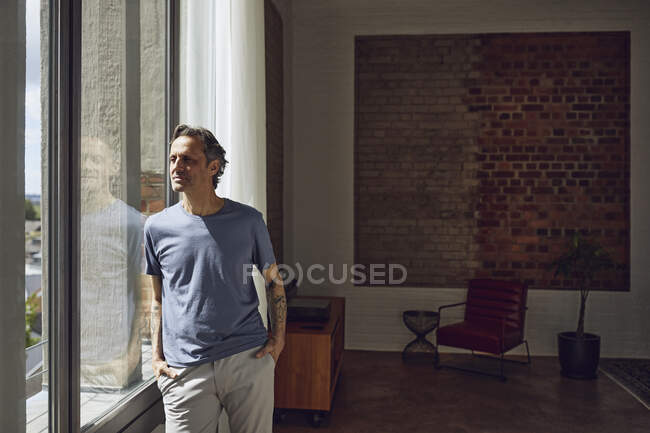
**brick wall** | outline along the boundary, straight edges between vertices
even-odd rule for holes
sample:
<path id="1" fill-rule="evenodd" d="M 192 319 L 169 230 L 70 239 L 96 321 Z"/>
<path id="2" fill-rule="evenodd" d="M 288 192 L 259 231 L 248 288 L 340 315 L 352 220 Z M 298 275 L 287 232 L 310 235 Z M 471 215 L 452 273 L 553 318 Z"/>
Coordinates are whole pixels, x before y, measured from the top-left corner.
<path id="1" fill-rule="evenodd" d="M 267 169 L 267 224 L 277 263 L 282 263 L 283 249 L 283 111 L 283 28 L 281 16 L 271 0 L 265 0 L 265 7 L 266 97 Z"/>
<path id="2" fill-rule="evenodd" d="M 624 266 L 594 283 L 594 288 L 629 290 L 629 33 L 524 34 L 362 37 L 356 39 L 355 263 L 402 263 L 410 274 L 405 284 L 463 288 L 470 277 L 488 277 L 525 280 L 533 288 L 570 288 L 574 282 L 554 279 L 545 266 L 562 251 L 567 239 L 576 229 L 604 244 Z"/>
<path id="3" fill-rule="evenodd" d="M 165 175 L 160 173 L 152 172 L 141 172 L 141 208 L 140 210 L 144 215 L 149 216 L 164 209 L 165 205 Z"/>
<path id="4" fill-rule="evenodd" d="M 356 93 L 355 198 L 355 263 L 367 265 L 373 263 L 401 263 L 408 269 L 408 285 L 432 285 L 440 287 L 462 287 L 467 271 L 478 267 L 473 238 L 475 230 L 474 211 L 477 205 L 474 153 L 478 150 L 474 141 L 480 129 L 480 114 L 468 112 L 467 104 L 472 76 L 472 53 L 479 40 L 473 37 L 451 36 L 447 37 L 363 37 L 356 40 Z"/>

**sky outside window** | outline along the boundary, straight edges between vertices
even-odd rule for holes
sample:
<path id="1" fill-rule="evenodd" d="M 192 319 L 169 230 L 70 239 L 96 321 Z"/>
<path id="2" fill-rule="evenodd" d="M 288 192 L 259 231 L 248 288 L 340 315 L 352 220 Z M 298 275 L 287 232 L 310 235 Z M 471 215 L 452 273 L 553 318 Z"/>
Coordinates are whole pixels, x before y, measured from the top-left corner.
<path id="1" fill-rule="evenodd" d="M 41 119 L 40 78 L 40 0 L 26 0 L 26 78 L 25 101 L 25 194 L 41 195 Z"/>

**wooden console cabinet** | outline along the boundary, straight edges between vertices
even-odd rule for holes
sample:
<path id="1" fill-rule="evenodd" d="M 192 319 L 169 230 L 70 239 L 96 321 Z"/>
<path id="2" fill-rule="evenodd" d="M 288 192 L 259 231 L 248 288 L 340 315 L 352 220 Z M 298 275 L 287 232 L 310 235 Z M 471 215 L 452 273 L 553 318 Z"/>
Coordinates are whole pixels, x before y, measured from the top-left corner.
<path id="1" fill-rule="evenodd" d="M 345 297 L 301 297 L 299 298 L 328 299 L 332 302 L 329 322 L 297 322 L 291 321 L 287 323 L 286 344 L 275 368 L 275 409 L 299 409 L 326 412 L 330 411 L 333 396 L 343 361 L 345 306 Z"/>

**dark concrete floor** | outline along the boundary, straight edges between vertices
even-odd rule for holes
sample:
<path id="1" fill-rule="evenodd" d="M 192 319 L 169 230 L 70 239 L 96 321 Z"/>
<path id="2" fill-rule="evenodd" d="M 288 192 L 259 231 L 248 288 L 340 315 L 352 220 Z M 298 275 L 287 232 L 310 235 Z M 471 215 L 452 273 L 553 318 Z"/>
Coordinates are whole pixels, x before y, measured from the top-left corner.
<path id="1" fill-rule="evenodd" d="M 334 398 L 333 409 L 321 427 L 316 430 L 310 424 L 311 418 L 307 412 L 288 411 L 285 420 L 274 426 L 274 433 L 305 432 L 369 433 L 410 432 L 428 432 L 457 433 L 464 432 L 517 433 L 558 432 L 585 433 L 650 432 L 650 411 L 623 389 L 601 372 L 597 380 L 587 381 L 572 380 L 560 376 L 558 361 L 553 357 L 534 357 L 530 366 L 506 363 L 508 381 L 504 383 L 495 378 L 465 373 L 448 369 L 435 370 L 431 364 L 415 363 L 403 363 L 399 352 L 346 351 L 340 379 Z M 495 360 L 459 355 L 442 354 L 442 362 L 477 366 L 487 371 L 498 371 L 498 364 Z"/>

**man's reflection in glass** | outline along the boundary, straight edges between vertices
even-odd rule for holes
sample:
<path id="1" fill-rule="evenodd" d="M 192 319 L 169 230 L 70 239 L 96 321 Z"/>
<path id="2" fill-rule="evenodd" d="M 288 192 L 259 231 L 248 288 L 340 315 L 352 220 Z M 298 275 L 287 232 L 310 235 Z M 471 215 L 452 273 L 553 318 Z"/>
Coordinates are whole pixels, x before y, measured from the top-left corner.
<path id="1" fill-rule="evenodd" d="M 104 140 L 94 137 L 83 137 L 81 148 L 81 238 L 81 342 L 81 389 L 98 387 L 121 389 L 141 379 L 141 353 L 140 324 L 136 313 L 140 290 L 139 277 L 142 271 L 142 230 L 145 216 L 116 196 L 114 192 L 126 189 L 121 182 L 128 177 L 120 174 L 121 155 L 118 149 L 113 149 Z"/>

